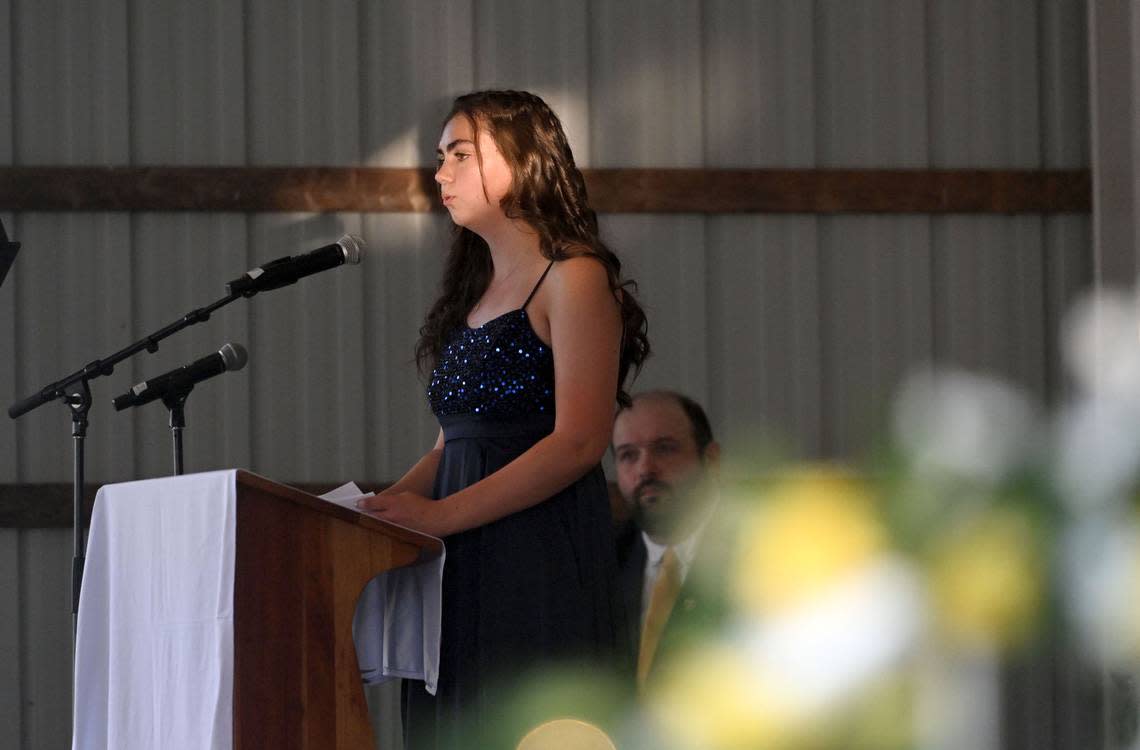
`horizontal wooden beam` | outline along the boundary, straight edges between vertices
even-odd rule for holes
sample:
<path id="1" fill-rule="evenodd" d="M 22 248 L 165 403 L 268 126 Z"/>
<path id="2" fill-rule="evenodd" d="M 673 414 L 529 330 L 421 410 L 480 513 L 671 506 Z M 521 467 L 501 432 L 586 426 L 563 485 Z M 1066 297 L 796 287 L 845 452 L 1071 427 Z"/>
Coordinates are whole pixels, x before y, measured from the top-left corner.
<path id="1" fill-rule="evenodd" d="M 1091 182 L 1089 170 L 683 169 L 583 169 L 593 207 L 600 213 L 688 213 L 703 214 L 766 213 L 1038 214 L 1090 212 Z M 442 211 L 430 168 L 292 167 L 45 167 L 0 167 L 0 210 L 17 212 L 68 211 L 350 212 L 415 212 Z"/>
<path id="2" fill-rule="evenodd" d="M 1089 212 L 1091 204 L 1090 174 L 1084 171 L 938 170 L 596 170 L 587 175 L 591 199 L 599 211 L 646 213 L 796 213 L 819 214 L 844 213 L 1036 213 Z"/>
<path id="3" fill-rule="evenodd" d="M 73 488 L 71 484 L 61 483 L 38 483 L 8 484 L 0 483 L 0 528 L 70 528 L 73 524 L 72 498 Z M 320 482 L 316 483 L 296 483 L 291 485 L 311 494 L 322 494 L 340 485 L 340 482 Z M 85 523 L 89 523 L 91 511 L 99 485 L 90 483 L 85 486 Z M 361 488 L 372 491 L 386 487 L 390 482 L 360 483 Z"/>
<path id="4" fill-rule="evenodd" d="M 0 528 L 59 528 L 72 526 L 72 486 L 68 484 L 0 484 Z M 97 489 L 96 485 L 88 485 L 85 489 L 85 518 L 89 520 L 91 507 Z"/>

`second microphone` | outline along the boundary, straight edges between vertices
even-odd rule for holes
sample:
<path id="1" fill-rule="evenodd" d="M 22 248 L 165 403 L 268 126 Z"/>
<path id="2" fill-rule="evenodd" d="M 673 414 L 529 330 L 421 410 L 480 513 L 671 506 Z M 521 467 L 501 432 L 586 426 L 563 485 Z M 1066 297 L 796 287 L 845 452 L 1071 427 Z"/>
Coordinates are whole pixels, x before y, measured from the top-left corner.
<path id="1" fill-rule="evenodd" d="M 240 344 L 226 343 L 219 351 L 206 356 L 196 361 L 135 385 L 127 392 L 113 399 L 114 408 L 120 411 L 128 408 L 145 404 L 183 390 L 187 391 L 197 383 L 227 371 L 236 371 L 242 369 L 248 361 L 248 354 Z"/>

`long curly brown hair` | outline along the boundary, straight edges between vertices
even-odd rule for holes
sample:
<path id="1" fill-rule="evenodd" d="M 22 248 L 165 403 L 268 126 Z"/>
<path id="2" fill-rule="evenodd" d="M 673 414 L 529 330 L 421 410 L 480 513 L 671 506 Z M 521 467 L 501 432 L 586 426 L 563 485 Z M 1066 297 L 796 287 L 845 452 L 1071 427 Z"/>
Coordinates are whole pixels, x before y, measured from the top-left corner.
<path id="1" fill-rule="evenodd" d="M 528 92 L 487 90 L 457 97 L 443 124 L 458 116 L 466 116 L 475 133 L 476 157 L 481 167 L 482 155 L 478 148 L 479 129 L 486 128 L 510 168 L 512 177 L 510 190 L 500 203 L 507 218 L 523 220 L 538 232 L 542 254 L 552 261 L 588 254 L 605 266 L 610 284 L 621 309 L 622 329 L 617 402 L 624 406 L 631 402 L 624 387 L 631 365 L 637 373 L 650 353 L 646 317 L 635 296 L 636 282 L 622 278 L 619 258 L 600 240 L 596 215 L 589 205 L 584 180 L 576 165 L 560 120 L 541 98 Z M 486 290 L 494 273 L 489 248 L 480 235 L 457 225 L 445 266 L 440 296 L 427 313 L 416 348 L 416 360 L 422 374 L 434 367 L 450 335 L 466 321 L 466 316 Z"/>

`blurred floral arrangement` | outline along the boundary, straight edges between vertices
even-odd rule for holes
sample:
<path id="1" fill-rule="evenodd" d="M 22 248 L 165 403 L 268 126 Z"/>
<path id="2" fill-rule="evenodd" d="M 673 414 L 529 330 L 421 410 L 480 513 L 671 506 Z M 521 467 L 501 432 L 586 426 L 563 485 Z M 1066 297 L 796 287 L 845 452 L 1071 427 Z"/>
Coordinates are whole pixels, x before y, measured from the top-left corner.
<path id="1" fill-rule="evenodd" d="M 887 441 L 866 466 L 792 465 L 765 460 L 762 467 L 727 467 L 717 512 L 701 543 L 716 553 L 702 555 L 691 573 L 713 603 L 666 655 L 641 700 L 624 700 L 622 688 L 589 674 L 547 675 L 525 685 L 510 705 L 520 712 L 517 727 L 537 704 L 572 695 L 582 709 L 573 720 L 594 728 L 593 740 L 563 740 L 548 747 L 689 749 L 939 748 L 979 739 L 961 731 L 963 722 L 986 724 L 996 659 L 1062 633 L 1081 644 L 1090 662 L 1133 673 L 1140 662 L 1140 310 L 1133 295 L 1115 291 L 1087 298 L 1074 307 L 1065 321 L 1062 350 L 1073 381 L 1072 398 L 1053 414 L 1044 413 L 1023 391 L 1003 381 L 959 371 L 926 370 L 909 376 L 893 401 Z"/>

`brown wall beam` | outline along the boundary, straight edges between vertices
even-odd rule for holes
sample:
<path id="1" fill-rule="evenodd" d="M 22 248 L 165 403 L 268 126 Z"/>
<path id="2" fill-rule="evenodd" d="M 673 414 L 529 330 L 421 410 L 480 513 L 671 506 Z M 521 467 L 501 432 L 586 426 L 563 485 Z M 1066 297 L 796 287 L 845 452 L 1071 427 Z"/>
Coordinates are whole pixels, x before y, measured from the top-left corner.
<path id="1" fill-rule="evenodd" d="M 997 213 L 1083 213 L 1091 210 L 1091 179 L 1089 170 L 998 170 L 658 169 L 583 169 L 594 208 L 601 213 L 823 213 Z M 0 211 L 54 211 L 364 212 L 423 212 L 441 209 L 430 168 L 294 167 L 0 167 Z"/>
<path id="2" fill-rule="evenodd" d="M 0 484 L 0 528 L 59 528 L 72 526 L 72 484 Z M 89 484 L 85 489 L 85 508 L 88 518 L 97 487 Z"/>

